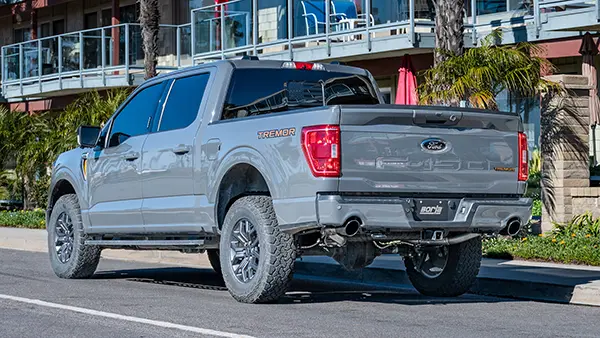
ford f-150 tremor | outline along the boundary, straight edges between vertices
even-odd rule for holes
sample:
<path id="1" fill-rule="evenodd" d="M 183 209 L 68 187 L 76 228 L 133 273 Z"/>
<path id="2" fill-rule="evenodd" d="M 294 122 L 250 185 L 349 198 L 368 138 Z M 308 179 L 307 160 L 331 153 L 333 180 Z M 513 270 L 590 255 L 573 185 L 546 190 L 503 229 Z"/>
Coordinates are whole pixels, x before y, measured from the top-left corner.
<path id="1" fill-rule="evenodd" d="M 417 290 L 429 296 L 457 296 L 469 290 L 480 268 L 482 237 L 499 233 L 514 234 L 531 218 L 531 200 L 524 198 L 528 173 L 527 143 L 518 114 L 451 107 L 386 105 L 369 71 L 337 64 L 271 61 L 248 58 L 210 63 L 155 77 L 137 88 L 102 128 L 83 126 L 77 131 L 80 147 L 60 155 L 54 164 L 47 213 L 49 254 L 53 270 L 61 278 L 85 278 L 94 275 L 103 248 L 179 250 L 188 253 L 207 252 L 211 265 L 221 274 L 232 296 L 240 302 L 256 303 L 274 301 L 284 294 L 292 278 L 295 259 L 303 255 L 330 255 L 348 270 L 366 267 L 380 254 L 397 254 L 404 257 L 408 276 Z"/>

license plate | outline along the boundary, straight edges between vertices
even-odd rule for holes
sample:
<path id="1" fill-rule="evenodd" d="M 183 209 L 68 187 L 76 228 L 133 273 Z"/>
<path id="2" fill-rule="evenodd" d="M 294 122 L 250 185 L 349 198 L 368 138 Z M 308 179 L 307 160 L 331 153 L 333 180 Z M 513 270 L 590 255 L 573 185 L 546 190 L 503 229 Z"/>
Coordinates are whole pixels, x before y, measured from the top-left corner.
<path id="1" fill-rule="evenodd" d="M 415 199 L 415 219 L 419 221 L 448 221 L 448 212 L 449 206 L 447 201 L 441 200 L 427 200 Z"/>

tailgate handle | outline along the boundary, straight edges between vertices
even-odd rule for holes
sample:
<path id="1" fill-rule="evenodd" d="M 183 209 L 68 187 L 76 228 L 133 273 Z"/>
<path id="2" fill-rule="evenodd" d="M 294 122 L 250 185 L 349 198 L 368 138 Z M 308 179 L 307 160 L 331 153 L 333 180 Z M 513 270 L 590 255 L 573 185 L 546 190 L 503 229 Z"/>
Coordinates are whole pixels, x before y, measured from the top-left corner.
<path id="1" fill-rule="evenodd" d="M 458 112 L 442 112 L 418 111 L 414 111 L 413 116 L 413 120 L 414 124 L 419 125 L 456 125 L 460 121 L 462 117 L 462 113 Z"/>

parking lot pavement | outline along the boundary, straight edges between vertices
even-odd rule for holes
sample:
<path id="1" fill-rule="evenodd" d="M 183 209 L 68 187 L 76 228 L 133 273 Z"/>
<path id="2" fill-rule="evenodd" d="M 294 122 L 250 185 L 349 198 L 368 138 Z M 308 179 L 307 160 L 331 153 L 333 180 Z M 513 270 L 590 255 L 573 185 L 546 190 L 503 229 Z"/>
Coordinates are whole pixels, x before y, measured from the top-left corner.
<path id="1" fill-rule="evenodd" d="M 534 300 L 540 300 L 563 303 L 600 306 L 600 267 L 581 266 L 521 261 L 508 261 L 484 259 L 476 282 L 470 292 L 475 294 Z M 380 288 L 387 285 L 396 288 L 412 288 L 404 270 L 402 258 L 397 255 L 384 255 L 379 257 L 366 269 L 350 272 L 345 270 L 330 257 L 304 257 L 296 262 L 296 276 L 310 277 L 311 279 L 330 280 L 338 284 L 343 281 L 352 283 L 361 282 Z M 102 253 L 103 258 L 191 267 L 198 268 L 209 268 L 210 266 L 206 255 L 185 254 L 171 251 L 146 251 L 112 250 L 105 249 Z M 41 252 L 47 252 L 47 236 L 45 230 L 0 228 L 0 248 L 14 249 Z"/>
<path id="2" fill-rule="evenodd" d="M 511 260 L 483 259 L 477 279 L 470 292 L 476 294 L 516 298 L 528 300 L 537 300 L 584 305 L 600 306 L 600 267 Z M 345 270 L 331 258 L 314 256 L 304 258 L 296 264 L 296 273 L 301 275 L 312 276 L 380 285 L 404 285 L 410 288 L 410 282 L 406 273 L 403 260 L 399 255 L 384 255 L 379 257 L 368 267 L 364 269 L 350 272 Z"/>
<path id="3" fill-rule="evenodd" d="M 474 295 L 445 299 L 424 297 L 409 289 L 380 289 L 368 286 L 333 284 L 314 278 L 310 280 L 295 279 L 293 289 L 278 304 L 250 305 L 237 303 L 229 295 L 218 276 L 212 270 L 118 261 L 103 260 L 95 277 L 88 280 L 60 280 L 51 272 L 46 254 L 0 249 L 0 337 L 38 337 L 43 336 L 86 337 L 123 337 L 208 336 L 239 337 L 243 335 L 257 337 L 410 337 L 555 336 L 583 336 L 596 337 L 600 331 L 600 308 L 513 300 Z"/>

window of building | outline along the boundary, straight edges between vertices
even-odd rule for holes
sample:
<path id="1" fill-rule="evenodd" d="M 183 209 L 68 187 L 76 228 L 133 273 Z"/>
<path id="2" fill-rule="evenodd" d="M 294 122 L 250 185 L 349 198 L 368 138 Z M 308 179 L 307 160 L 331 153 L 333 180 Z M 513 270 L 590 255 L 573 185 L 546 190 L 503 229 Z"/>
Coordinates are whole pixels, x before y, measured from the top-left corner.
<path id="1" fill-rule="evenodd" d="M 51 24 L 52 23 L 48 22 L 40 25 L 39 32 L 39 34 L 38 34 L 40 38 L 52 36 L 51 29 Z"/>
<path id="2" fill-rule="evenodd" d="M 28 28 L 23 28 L 15 29 L 14 32 L 14 42 L 17 43 L 23 42 L 31 40 L 31 28 L 27 27 Z"/>
<path id="3" fill-rule="evenodd" d="M 209 73 L 205 73 L 175 80 L 170 90 L 165 108 L 161 117 L 159 124 L 159 131 L 166 131 L 184 128 L 190 125 L 197 117 L 200 105 L 205 92 L 210 75 Z"/>
<path id="4" fill-rule="evenodd" d="M 378 98 L 369 80 L 362 76 L 345 73 L 314 71 L 301 71 L 293 69 L 238 69 L 233 74 L 228 94 L 226 98 L 222 119 L 227 119 L 266 114 L 327 105 L 348 104 L 371 104 L 378 103 Z"/>
<path id="5" fill-rule="evenodd" d="M 98 26 L 98 16 L 97 12 L 91 12 L 93 13 L 89 13 L 85 14 L 84 21 L 84 29 L 90 29 L 97 28 Z"/>
<path id="6" fill-rule="evenodd" d="M 53 21 L 52 26 L 52 35 L 57 35 L 64 34 L 65 32 L 65 20 L 63 19 L 59 19 L 61 20 L 57 20 Z"/>
<path id="7" fill-rule="evenodd" d="M 102 27 L 111 26 L 112 24 L 112 9 L 108 8 L 110 9 L 106 9 L 102 10 L 101 15 Z"/>
<path id="8" fill-rule="evenodd" d="M 139 23 L 140 10 L 140 6 L 139 3 L 138 3 L 130 5 L 121 7 L 120 10 L 120 22 L 123 23 Z"/>
<path id="9" fill-rule="evenodd" d="M 154 117 L 159 100 L 162 95 L 164 87 L 164 83 L 162 83 L 145 88 L 135 95 L 118 114 L 114 119 L 109 139 L 109 147 L 117 146 L 126 141 L 128 138 L 145 134 L 148 132 L 148 127 L 151 123 L 151 119 Z"/>
<path id="10" fill-rule="evenodd" d="M 524 131 L 527 136 L 530 153 L 534 149 L 539 147 L 541 114 L 540 103 L 539 96 L 531 98 L 524 98 L 509 94 L 506 90 L 497 95 L 496 99 L 499 111 L 508 111 L 517 113 L 522 117 Z"/>

